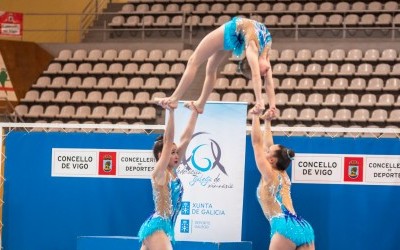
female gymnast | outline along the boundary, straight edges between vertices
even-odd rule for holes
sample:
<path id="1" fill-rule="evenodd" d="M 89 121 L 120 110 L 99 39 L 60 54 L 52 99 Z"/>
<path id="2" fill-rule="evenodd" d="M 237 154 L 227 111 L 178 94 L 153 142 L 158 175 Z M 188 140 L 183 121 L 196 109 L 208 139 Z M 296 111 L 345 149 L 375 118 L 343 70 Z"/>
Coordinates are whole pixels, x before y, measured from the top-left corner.
<path id="1" fill-rule="evenodd" d="M 187 126 L 180 139 L 179 146 L 173 142 L 174 134 L 174 110 L 169 108 L 169 116 L 165 130 L 164 136 L 160 136 L 156 141 L 153 148 L 153 154 L 157 161 L 151 177 L 151 181 L 153 190 L 153 198 L 155 207 L 155 211 L 142 225 L 138 234 L 139 238 L 142 243 L 141 250 L 171 250 L 172 246 L 171 241 L 174 242 L 174 225 L 181 208 L 181 201 L 183 193 L 183 187 L 181 182 L 177 175 L 176 170 L 184 154 L 193 134 L 198 114 L 191 104 L 184 105 L 192 110 Z"/>
<path id="2" fill-rule="evenodd" d="M 271 230 L 270 250 L 278 250 L 282 249 L 287 250 L 293 249 L 310 250 L 314 250 L 314 233 L 310 224 L 305 220 L 296 214 L 292 202 L 290 191 L 291 183 L 287 173 L 285 171 L 288 167 L 295 154 L 292 150 L 281 145 L 273 144 L 273 139 L 271 129 L 271 115 L 268 110 L 261 118 L 265 120 L 265 131 L 263 137 L 260 125 L 260 118 L 258 114 L 252 110 L 253 115 L 251 135 L 256 164 L 258 169 L 261 174 L 261 179 L 257 191 L 257 197 L 264 213 L 270 224 Z"/>
<path id="3" fill-rule="evenodd" d="M 262 96 L 262 87 L 261 76 L 264 76 L 264 83 L 269 102 L 269 108 L 271 115 L 276 116 L 276 111 L 274 86 L 272 76 L 272 70 L 269 58 L 269 53 L 272 42 L 272 37 L 265 25 L 253 20 L 241 17 L 234 17 L 233 19 L 211 32 L 203 38 L 188 61 L 185 71 L 174 93 L 169 97 L 157 99 L 160 105 L 164 107 L 176 108 L 178 100 L 181 98 L 193 81 L 198 69 L 204 61 L 208 59 L 206 70 L 206 76 L 201 95 L 194 105 L 200 114 L 203 112 L 205 104 L 214 87 L 216 80 L 218 67 L 229 55 L 231 50 L 233 55 L 241 58 L 246 57 L 247 61 L 243 60 L 240 62 L 238 70 L 245 76 L 251 78 L 254 88 L 256 103 L 253 111 L 259 114 L 266 108 Z"/>

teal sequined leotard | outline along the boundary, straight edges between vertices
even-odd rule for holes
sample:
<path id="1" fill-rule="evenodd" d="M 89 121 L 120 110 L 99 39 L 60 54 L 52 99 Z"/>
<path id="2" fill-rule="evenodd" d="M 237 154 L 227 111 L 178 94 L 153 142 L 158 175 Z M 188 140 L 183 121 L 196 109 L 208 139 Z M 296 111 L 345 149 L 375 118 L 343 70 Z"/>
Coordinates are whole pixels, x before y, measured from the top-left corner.
<path id="1" fill-rule="evenodd" d="M 235 17 L 228 22 L 224 24 L 224 50 L 232 50 L 233 55 L 237 57 L 242 57 L 245 49 L 250 41 L 253 40 L 255 41 L 259 51 L 259 56 L 263 52 L 266 47 L 271 47 L 272 37 L 265 25 L 259 22 L 250 19 L 239 17 Z"/>
<path id="2" fill-rule="evenodd" d="M 260 183 L 257 189 L 257 197 L 263 211 L 271 226 L 271 238 L 276 233 L 278 233 L 292 241 L 297 246 L 314 242 L 314 233 L 313 229 L 309 223 L 295 213 L 292 203 L 290 191 L 291 182 L 286 172 L 280 172 L 274 169 L 273 173 L 273 177 L 267 180 L 261 179 Z"/>
<path id="3" fill-rule="evenodd" d="M 167 174 L 167 180 L 170 180 L 164 185 L 157 185 L 152 178 L 153 198 L 155 206 L 155 210 L 153 214 L 143 223 L 139 231 L 138 236 L 141 242 L 156 231 L 164 231 L 170 240 L 174 242 L 174 226 L 178 215 L 181 209 L 181 204 L 183 192 L 183 186 L 179 178 L 177 176 L 174 180 L 171 174 Z"/>

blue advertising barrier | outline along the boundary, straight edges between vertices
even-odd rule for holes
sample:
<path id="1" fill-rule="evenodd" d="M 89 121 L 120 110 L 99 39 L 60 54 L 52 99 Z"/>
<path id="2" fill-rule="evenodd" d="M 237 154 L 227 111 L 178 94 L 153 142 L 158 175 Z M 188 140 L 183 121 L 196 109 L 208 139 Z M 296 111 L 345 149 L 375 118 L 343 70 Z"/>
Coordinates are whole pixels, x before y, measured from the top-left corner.
<path id="1" fill-rule="evenodd" d="M 19 132 L 11 132 L 6 139 L 5 179 L 3 214 L 3 232 L 2 241 L 4 249 L 33 250 L 66 250 L 77 249 L 77 238 L 85 235 L 108 236 L 122 235 L 131 237 L 136 236 L 140 226 L 153 210 L 153 205 L 150 181 L 145 179 L 83 178 L 61 177 L 51 177 L 51 168 L 52 148 L 137 149 L 151 149 L 157 135 L 133 134 L 106 134 Z M 400 186 L 343 185 L 329 184 L 303 184 L 293 183 L 292 188 L 292 196 L 296 212 L 310 222 L 316 234 L 316 248 L 327 250 L 379 249 L 392 250 L 398 249 L 397 233 L 400 229 L 400 213 L 396 212 L 400 204 Z M 338 138 L 276 137 L 275 142 L 291 147 L 298 153 L 350 154 L 400 155 L 400 139 Z M 269 242 L 269 225 L 262 212 L 255 195 L 260 176 L 255 165 L 250 138 L 246 139 L 246 160 L 242 240 L 251 242 L 255 250 L 267 249 Z"/>

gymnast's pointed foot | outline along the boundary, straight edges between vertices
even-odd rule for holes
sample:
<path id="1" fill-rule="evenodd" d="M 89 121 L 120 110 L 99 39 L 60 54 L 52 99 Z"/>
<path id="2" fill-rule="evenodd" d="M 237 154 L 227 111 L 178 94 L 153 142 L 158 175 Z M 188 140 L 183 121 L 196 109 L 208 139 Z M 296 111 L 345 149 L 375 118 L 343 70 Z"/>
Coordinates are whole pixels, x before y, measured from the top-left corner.
<path id="1" fill-rule="evenodd" d="M 198 103 L 194 101 L 188 101 L 190 102 L 186 102 L 185 101 L 184 106 L 187 108 L 197 112 L 198 114 L 202 114 L 204 110 L 204 108 L 202 107 L 200 107 Z"/>
<path id="2" fill-rule="evenodd" d="M 155 102 L 159 105 L 165 109 L 173 109 L 177 108 L 178 105 L 178 101 L 170 97 L 167 97 L 163 98 L 155 98 Z"/>

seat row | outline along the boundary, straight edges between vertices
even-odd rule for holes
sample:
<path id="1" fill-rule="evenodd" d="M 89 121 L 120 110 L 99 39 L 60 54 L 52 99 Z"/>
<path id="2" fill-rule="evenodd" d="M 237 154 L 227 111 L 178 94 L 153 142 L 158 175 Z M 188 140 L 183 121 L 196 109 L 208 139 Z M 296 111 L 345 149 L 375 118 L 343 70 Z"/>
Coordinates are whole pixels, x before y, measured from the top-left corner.
<path id="1" fill-rule="evenodd" d="M 362 1 L 351 2 L 347 1 L 336 2 L 332 1 L 316 2 L 309 1 L 301 2 L 290 2 L 292 3 L 280 2 L 256 1 L 252 0 L 248 1 L 232 1 L 230 2 L 225 0 L 217 1 L 208 0 L 206 1 L 181 1 L 178 3 L 175 1 L 151 1 L 147 0 L 135 1 L 128 0 L 128 3 L 121 6 L 120 13 L 139 12 L 175 12 L 180 11 L 184 12 L 205 13 L 247 13 L 257 11 L 280 12 L 346 12 L 353 11 L 357 12 L 362 11 L 395 11 L 400 7 L 397 1 L 373 1 L 369 3 Z"/>
<path id="2" fill-rule="evenodd" d="M 55 58 L 54 61 L 61 62 L 99 62 L 111 62 L 115 61 L 120 62 L 125 62 L 129 61 L 138 62 L 151 61 L 155 62 L 159 61 L 172 62 L 178 61 L 182 62 L 186 62 L 193 53 L 193 49 L 184 49 L 180 51 L 175 49 L 170 49 L 165 51 L 165 53 L 159 49 L 154 49 L 149 51 L 144 49 L 130 50 L 132 49 L 122 49 L 118 51 L 114 49 L 107 49 L 103 51 L 99 49 L 93 49 L 89 50 L 83 49 L 78 49 L 74 51 L 67 49 L 62 49 Z"/>
<path id="3" fill-rule="evenodd" d="M 308 96 L 303 93 L 295 93 L 291 95 L 284 93 L 277 93 L 275 96 L 275 101 L 277 106 L 284 107 L 290 106 L 291 107 L 301 107 L 305 106 L 310 107 L 346 107 L 350 108 L 359 107 L 364 107 L 369 108 L 378 107 L 388 109 L 400 107 L 400 95 L 386 94 L 377 95 L 371 94 L 364 94 L 360 96 L 356 94 L 350 93 L 343 95 L 335 93 L 330 93 L 326 95 L 319 93 L 313 93 Z M 216 92 L 212 92 L 209 99 L 210 101 L 243 102 L 254 104 L 255 100 L 254 94 L 251 92 L 247 92 L 239 94 L 232 92 L 227 92 L 223 94 Z M 263 94 L 264 101 L 268 103 L 267 95 Z"/>
<path id="4" fill-rule="evenodd" d="M 20 104 L 15 109 L 14 115 L 18 115 L 18 116 L 28 120 L 44 119 L 81 120 L 94 120 L 98 121 L 103 120 L 111 120 L 115 121 L 120 120 L 131 121 L 135 120 L 140 121 L 154 121 L 156 117 L 156 109 L 153 107 L 145 107 L 141 109 L 136 106 L 131 106 L 124 109 L 122 106 L 113 106 L 109 108 L 105 106 L 97 106 L 93 107 L 86 105 L 76 107 L 71 105 L 66 105 L 61 107 L 57 105 L 53 105 L 43 106 L 39 104 L 33 105 L 30 108 L 26 105 Z"/>

